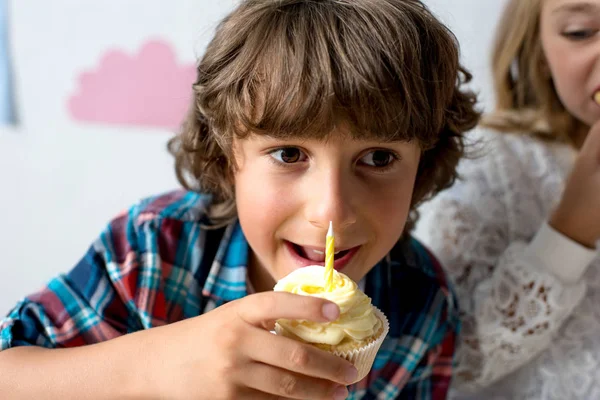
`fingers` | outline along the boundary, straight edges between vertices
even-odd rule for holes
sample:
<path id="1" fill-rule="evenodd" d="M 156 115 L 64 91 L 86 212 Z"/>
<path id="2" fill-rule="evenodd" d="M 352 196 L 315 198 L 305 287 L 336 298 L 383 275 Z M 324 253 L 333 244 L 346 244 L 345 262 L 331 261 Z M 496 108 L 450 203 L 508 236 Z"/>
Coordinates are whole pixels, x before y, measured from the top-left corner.
<path id="1" fill-rule="evenodd" d="M 303 399 L 338 398 L 343 399 L 347 394 L 345 386 L 356 380 L 357 372 L 355 367 L 348 361 L 310 345 L 272 334 L 260 328 L 271 326 L 272 322 L 278 319 L 307 320 L 317 322 L 326 322 L 336 320 L 339 316 L 339 308 L 335 303 L 315 297 L 298 295 L 282 292 L 266 292 L 249 296 L 237 302 L 235 306 L 240 319 L 254 327 L 243 336 L 238 344 L 238 348 L 243 348 L 250 364 L 255 371 L 245 371 L 242 378 L 249 381 L 244 383 L 257 390 L 285 398 Z"/>
<path id="2" fill-rule="evenodd" d="M 238 303 L 238 314 L 245 321 L 250 324 L 270 329 L 274 320 L 282 318 L 286 319 L 307 320 L 317 322 L 322 322 L 333 321 L 339 317 L 339 308 L 335 303 L 316 297 L 299 295 L 283 292 L 265 292 L 246 297 Z"/>
<path id="3" fill-rule="evenodd" d="M 248 355 L 251 359 L 310 377 L 316 377 L 347 386 L 356 380 L 357 371 L 353 364 L 344 359 L 310 345 L 281 336 L 277 336 L 265 331 L 261 331 L 252 336 L 253 345 L 248 348 Z"/>
<path id="4" fill-rule="evenodd" d="M 242 378 L 244 385 L 248 387 L 267 394 L 288 399 L 308 399 L 312 400 L 327 399 L 345 399 L 348 394 L 346 387 L 326 380 L 313 377 L 310 377 L 264 364 L 255 362 L 249 365 Z"/>

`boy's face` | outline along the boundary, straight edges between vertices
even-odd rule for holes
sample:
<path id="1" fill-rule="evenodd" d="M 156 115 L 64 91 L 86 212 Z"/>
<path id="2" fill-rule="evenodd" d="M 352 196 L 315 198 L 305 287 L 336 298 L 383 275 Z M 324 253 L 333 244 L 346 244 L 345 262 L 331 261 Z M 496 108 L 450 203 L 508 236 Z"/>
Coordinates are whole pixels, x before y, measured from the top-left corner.
<path id="1" fill-rule="evenodd" d="M 343 130 L 337 130 L 326 141 L 310 140 L 275 139 L 267 136 L 252 135 L 247 138 L 234 140 L 234 151 L 237 168 L 235 175 L 235 186 L 238 215 L 244 233 L 251 247 L 250 276 L 257 290 L 271 289 L 275 282 L 296 269 L 310 265 L 324 265 L 325 240 L 329 222 L 333 222 L 336 249 L 335 268 L 342 271 L 357 282 L 390 251 L 401 235 L 407 218 L 421 151 L 417 143 L 400 142 L 386 143 L 355 140 L 345 135 Z"/>

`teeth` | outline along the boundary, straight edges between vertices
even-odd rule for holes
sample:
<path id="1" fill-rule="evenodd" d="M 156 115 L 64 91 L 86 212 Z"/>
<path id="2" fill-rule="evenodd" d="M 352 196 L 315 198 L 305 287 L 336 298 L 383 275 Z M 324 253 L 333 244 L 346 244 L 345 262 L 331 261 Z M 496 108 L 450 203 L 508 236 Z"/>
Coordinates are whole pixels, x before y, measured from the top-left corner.
<path id="1" fill-rule="evenodd" d="M 321 255 L 325 253 L 323 251 L 315 250 L 313 249 L 312 251 L 317 254 Z M 340 253 L 342 251 L 338 251 L 334 253 L 336 255 Z"/>

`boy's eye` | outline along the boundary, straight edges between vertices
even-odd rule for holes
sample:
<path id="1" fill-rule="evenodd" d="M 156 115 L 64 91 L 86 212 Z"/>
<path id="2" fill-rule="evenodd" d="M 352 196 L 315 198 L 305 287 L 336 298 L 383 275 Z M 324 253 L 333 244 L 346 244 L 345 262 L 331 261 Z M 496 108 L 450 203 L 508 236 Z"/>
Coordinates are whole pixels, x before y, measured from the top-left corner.
<path id="1" fill-rule="evenodd" d="M 283 148 L 272 151 L 270 154 L 274 159 L 281 163 L 289 164 L 298 162 L 303 161 L 305 156 L 301 150 L 297 148 L 293 147 L 289 147 L 287 148 Z"/>
<path id="2" fill-rule="evenodd" d="M 577 41 L 578 40 L 583 40 L 591 37 L 597 33 L 599 31 L 596 29 L 581 29 L 579 30 L 572 30 L 563 32 L 562 35 L 563 36 L 568 39 Z"/>
<path id="3" fill-rule="evenodd" d="M 370 152 L 360 159 L 362 163 L 372 167 L 378 168 L 382 168 L 387 166 L 394 162 L 398 158 L 392 152 L 383 150 L 376 150 Z"/>

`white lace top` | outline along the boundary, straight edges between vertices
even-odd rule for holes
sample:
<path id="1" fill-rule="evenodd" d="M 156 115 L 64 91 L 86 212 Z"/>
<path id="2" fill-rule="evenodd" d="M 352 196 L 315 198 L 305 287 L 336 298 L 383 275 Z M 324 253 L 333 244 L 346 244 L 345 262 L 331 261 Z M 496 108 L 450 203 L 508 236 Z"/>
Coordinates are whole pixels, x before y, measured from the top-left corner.
<path id="1" fill-rule="evenodd" d="M 600 399 L 600 258 L 597 252 L 584 248 L 550 228 L 545 221 L 559 200 L 566 179 L 576 157 L 576 151 L 567 145 L 552 144 L 524 135 L 495 134 L 490 131 L 478 131 L 485 142 L 482 157 L 461 162 L 459 169 L 463 179 L 422 207 L 422 216 L 415 233 L 441 260 L 454 282 L 463 313 L 461 342 L 457 352 L 458 366 L 451 397 L 463 399 Z"/>

